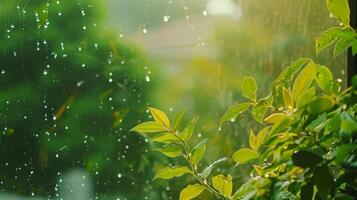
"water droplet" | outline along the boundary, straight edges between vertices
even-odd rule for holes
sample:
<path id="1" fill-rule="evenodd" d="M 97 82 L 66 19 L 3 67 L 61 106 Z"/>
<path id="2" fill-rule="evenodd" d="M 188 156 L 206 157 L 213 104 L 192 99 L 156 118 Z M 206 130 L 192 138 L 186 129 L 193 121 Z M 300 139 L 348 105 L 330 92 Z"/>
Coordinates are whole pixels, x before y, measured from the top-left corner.
<path id="1" fill-rule="evenodd" d="M 164 22 L 168 22 L 170 18 L 170 16 L 164 16 L 163 18 Z"/>

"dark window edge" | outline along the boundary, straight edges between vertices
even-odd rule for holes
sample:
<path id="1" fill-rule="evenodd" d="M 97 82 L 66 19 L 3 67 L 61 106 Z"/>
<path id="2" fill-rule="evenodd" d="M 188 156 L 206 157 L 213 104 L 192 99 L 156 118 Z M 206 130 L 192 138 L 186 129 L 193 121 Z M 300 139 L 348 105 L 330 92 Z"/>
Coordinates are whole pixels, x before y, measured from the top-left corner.
<path id="1" fill-rule="evenodd" d="M 348 50 L 348 62 L 347 77 L 348 85 L 351 86 L 351 81 L 353 76 L 356 75 L 357 75 L 357 56 L 353 56 L 352 54 L 352 50 L 350 47 Z M 350 8 L 351 11 L 350 16 L 350 24 L 352 27 L 356 29 L 357 27 L 357 1 L 355 0 L 349 0 Z"/>

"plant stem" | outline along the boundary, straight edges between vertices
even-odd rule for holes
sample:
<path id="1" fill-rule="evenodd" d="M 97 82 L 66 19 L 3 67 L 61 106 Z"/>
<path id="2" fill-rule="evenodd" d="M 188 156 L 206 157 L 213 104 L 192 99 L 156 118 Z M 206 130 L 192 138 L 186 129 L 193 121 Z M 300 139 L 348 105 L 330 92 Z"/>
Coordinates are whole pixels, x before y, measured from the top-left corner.
<path id="1" fill-rule="evenodd" d="M 205 182 L 205 181 L 199 174 L 196 167 L 195 166 L 191 161 L 191 157 L 189 147 L 185 141 L 181 138 L 178 136 L 176 131 L 172 129 L 170 129 L 170 132 L 175 135 L 175 136 L 180 142 L 185 151 L 185 155 L 183 156 L 188 163 L 190 167 L 194 177 L 198 180 L 201 185 L 203 186 L 209 191 L 220 199 L 226 199 L 225 197 L 212 187 Z"/>

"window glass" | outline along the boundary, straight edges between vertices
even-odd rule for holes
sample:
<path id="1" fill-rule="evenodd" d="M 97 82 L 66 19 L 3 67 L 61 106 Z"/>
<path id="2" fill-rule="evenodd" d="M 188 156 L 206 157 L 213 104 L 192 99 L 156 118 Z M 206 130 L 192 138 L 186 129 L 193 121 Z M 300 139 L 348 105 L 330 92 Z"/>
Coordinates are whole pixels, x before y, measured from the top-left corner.
<path id="1" fill-rule="evenodd" d="M 147 106 L 159 107 L 171 114 L 186 107 L 191 115 L 200 115 L 200 120 L 196 140 L 210 137 L 211 148 L 207 149 L 209 156 L 202 161 L 206 164 L 218 159 L 220 155 L 229 155 L 236 149 L 246 144 L 249 129 L 254 123 L 246 115 L 226 131 L 216 125 L 228 106 L 243 99 L 239 92 L 242 78 L 247 75 L 255 77 L 259 86 L 258 96 L 268 95 L 271 81 L 292 61 L 300 57 L 312 57 L 317 63 L 329 66 L 338 82 L 346 83 L 346 54 L 341 54 L 334 59 L 331 48 L 315 55 L 315 38 L 329 27 L 338 25 L 335 19 L 330 16 L 323 0 L 128 0 L 0 0 L 0 199 L 176 199 L 184 182 L 190 181 L 182 177 L 179 181 L 167 181 L 153 180 L 155 172 L 172 161 L 151 150 L 155 147 L 147 138 L 129 131 L 134 125 L 149 118 Z M 241 172 L 232 170 L 236 175 Z"/>

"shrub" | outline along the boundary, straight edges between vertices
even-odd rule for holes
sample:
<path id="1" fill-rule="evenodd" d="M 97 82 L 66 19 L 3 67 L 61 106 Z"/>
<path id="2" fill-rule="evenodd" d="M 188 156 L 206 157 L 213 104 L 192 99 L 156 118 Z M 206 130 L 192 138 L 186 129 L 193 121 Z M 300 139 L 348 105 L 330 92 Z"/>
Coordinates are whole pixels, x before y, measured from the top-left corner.
<path id="1" fill-rule="evenodd" d="M 198 117 L 193 118 L 184 129 L 180 129 L 180 123 L 186 110 L 178 112 L 171 121 L 165 113 L 155 108 L 148 108 L 154 120 L 137 125 L 131 130 L 147 135 L 151 140 L 160 144 L 158 151 L 167 156 L 173 158 L 183 157 L 185 164 L 176 166 L 168 166 L 158 171 L 154 179 L 169 179 L 189 174 L 195 178 L 196 182 L 185 187 L 180 194 L 180 199 L 191 199 L 196 197 L 206 190 L 220 199 L 353 199 L 357 193 L 357 159 L 356 155 L 357 147 L 357 92 L 356 87 L 351 87 L 344 90 L 334 78 L 328 67 L 317 64 L 310 58 L 299 58 L 281 72 L 277 79 L 272 82 L 270 94 L 262 99 L 257 97 L 257 86 L 253 77 L 244 77 L 241 92 L 248 101 L 234 105 L 222 116 L 220 124 L 233 120 L 241 114 L 249 110 L 255 121 L 260 124 L 261 129 L 256 133 L 251 129 L 249 137 L 249 147 L 239 149 L 233 153 L 232 158 L 238 165 L 250 164 L 252 169 L 250 175 L 250 179 L 233 192 L 233 177 L 229 174 L 211 174 L 215 165 L 226 160 L 220 159 L 203 169 L 199 169 L 198 165 L 207 148 L 206 139 L 193 146 L 190 142 Z M 355 55 L 357 51 L 357 34 L 349 25 L 349 8 L 346 0 L 327 0 L 327 6 L 330 11 L 341 23 L 341 27 L 334 27 L 322 33 L 316 40 L 316 49 L 317 53 L 335 43 L 334 55 L 337 56 L 351 46 Z"/>

